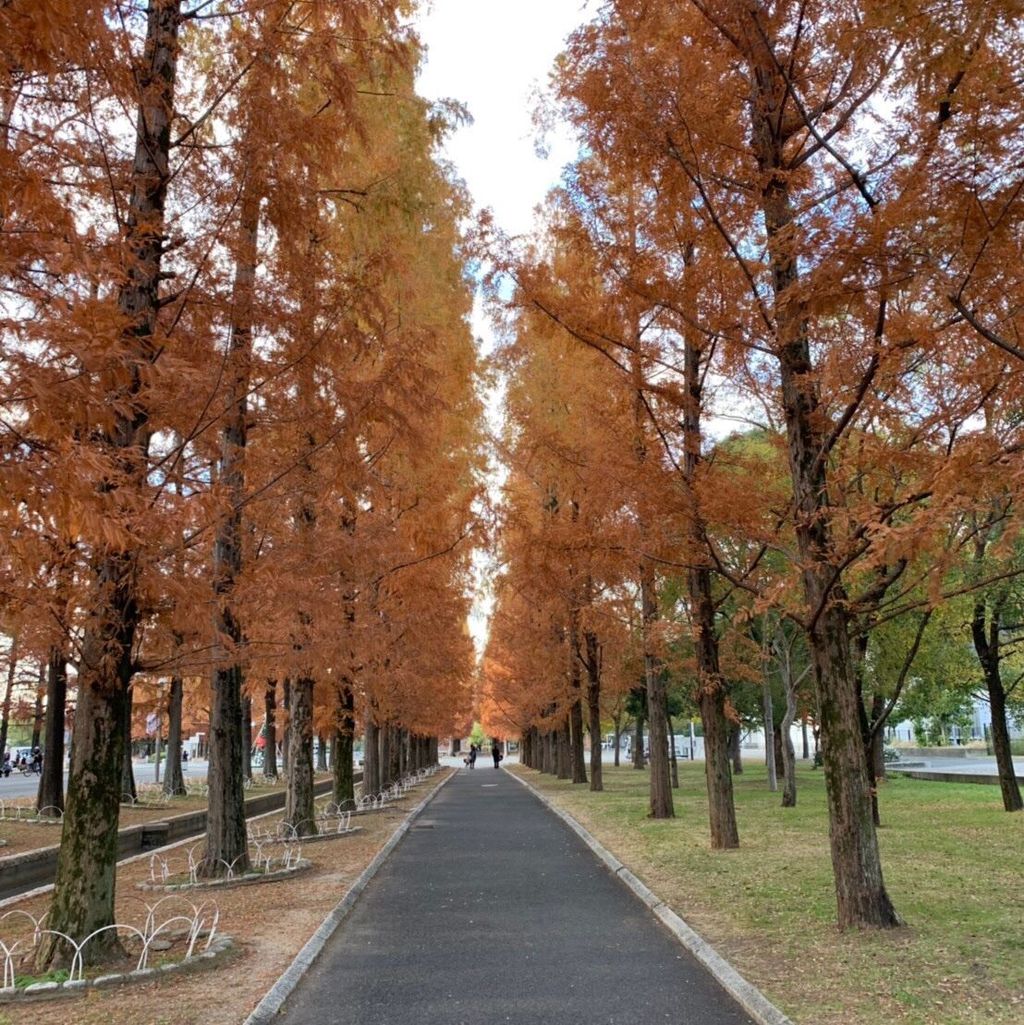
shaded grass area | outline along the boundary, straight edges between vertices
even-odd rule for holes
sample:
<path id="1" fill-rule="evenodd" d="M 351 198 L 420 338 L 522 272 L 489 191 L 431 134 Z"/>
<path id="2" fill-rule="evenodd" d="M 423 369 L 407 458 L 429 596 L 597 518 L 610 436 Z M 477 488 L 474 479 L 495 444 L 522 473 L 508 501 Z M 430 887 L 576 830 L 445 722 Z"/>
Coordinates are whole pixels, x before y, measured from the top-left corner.
<path id="1" fill-rule="evenodd" d="M 837 930 L 822 773 L 798 767 L 798 807 L 782 810 L 779 794 L 769 793 L 762 766 L 750 766 L 734 780 L 742 849 L 726 853 L 710 852 L 703 764 L 681 764 L 675 821 L 647 820 L 647 773 L 604 766 L 605 793 L 598 793 L 521 768 L 515 769 L 583 824 L 800 1025 L 871 1025 L 892 1021 L 913 1025 L 1020 1025 L 1024 1020 L 1024 816 L 1002 812 L 997 788 L 894 779 L 882 785 L 880 842 L 887 888 L 908 926 L 894 931 L 841 933 Z"/>

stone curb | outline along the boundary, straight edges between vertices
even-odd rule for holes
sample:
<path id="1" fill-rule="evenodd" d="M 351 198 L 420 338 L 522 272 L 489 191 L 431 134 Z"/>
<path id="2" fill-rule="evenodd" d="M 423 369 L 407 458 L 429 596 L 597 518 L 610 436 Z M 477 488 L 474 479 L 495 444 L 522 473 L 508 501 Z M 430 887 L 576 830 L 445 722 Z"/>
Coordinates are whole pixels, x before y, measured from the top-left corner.
<path id="1" fill-rule="evenodd" d="M 10 989 L 0 990 L 0 1007 L 35 1002 L 48 999 L 81 996 L 90 990 L 140 982 L 151 981 L 158 976 L 165 976 L 193 970 L 209 963 L 234 947 L 233 938 L 228 935 L 220 935 L 214 939 L 209 948 L 193 955 L 187 959 L 158 967 L 151 967 L 75 981 L 35 983 L 22 989 Z"/>
<path id="2" fill-rule="evenodd" d="M 235 888 L 243 886 L 274 882 L 289 879 L 313 867 L 313 862 L 308 859 L 299 859 L 293 866 L 266 873 L 247 873 L 236 877 L 215 879 L 193 883 L 169 884 L 162 884 L 146 882 L 139 882 L 135 884 L 136 889 L 148 892 L 176 893 Z"/>
<path id="3" fill-rule="evenodd" d="M 295 988 L 349 912 L 367 885 L 422 811 L 437 794 L 454 776 L 454 772 L 439 784 L 415 807 L 353 884 L 339 903 L 332 909 L 316 931 L 299 952 L 293 961 L 245 1020 L 242 1025 L 268 1025 L 277 1014 L 287 998 Z"/>
<path id="4" fill-rule="evenodd" d="M 638 899 L 642 901 L 688 951 L 708 970 L 718 983 L 758 1025 L 793 1025 L 795 1024 L 758 989 L 750 983 L 704 939 L 569 814 L 556 806 L 551 800 L 518 774 L 509 772 L 512 776 L 566 824 L 597 856 L 606 866 Z"/>

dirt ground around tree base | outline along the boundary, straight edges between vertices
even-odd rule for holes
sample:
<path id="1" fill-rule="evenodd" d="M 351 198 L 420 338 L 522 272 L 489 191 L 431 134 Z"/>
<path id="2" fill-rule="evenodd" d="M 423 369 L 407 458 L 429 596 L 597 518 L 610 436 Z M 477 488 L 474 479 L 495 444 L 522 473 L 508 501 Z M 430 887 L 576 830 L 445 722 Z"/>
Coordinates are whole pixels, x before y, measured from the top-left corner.
<path id="1" fill-rule="evenodd" d="M 0 1025 L 10 1025 L 29 1020 L 35 1025 L 196 1025 L 240 1025 L 410 812 L 452 773 L 443 769 L 384 810 L 352 817 L 360 831 L 332 840 L 309 844 L 301 854 L 313 862 L 313 868 L 291 879 L 194 893 L 190 898 L 194 903 L 215 899 L 220 910 L 219 932 L 233 936 L 236 950 L 217 967 L 201 967 L 164 980 L 91 991 L 85 997 L 0 1007 Z M 118 868 L 117 920 L 141 925 L 149 905 L 164 895 L 138 891 L 134 883 L 150 878 L 148 859 Z M 39 897 L 16 905 L 37 915 L 45 911 L 49 897 Z M 184 859 L 188 844 L 167 853 L 170 858 Z M 264 828 L 276 821 L 270 817 L 259 821 Z"/>

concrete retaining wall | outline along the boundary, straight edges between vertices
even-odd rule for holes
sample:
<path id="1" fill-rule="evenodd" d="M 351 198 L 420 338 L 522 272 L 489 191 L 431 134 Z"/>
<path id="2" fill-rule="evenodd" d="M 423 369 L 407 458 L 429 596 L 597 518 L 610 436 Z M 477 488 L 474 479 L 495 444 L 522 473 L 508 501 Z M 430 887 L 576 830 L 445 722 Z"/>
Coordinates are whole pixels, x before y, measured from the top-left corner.
<path id="1" fill-rule="evenodd" d="M 985 746 L 977 747 L 956 746 L 942 747 L 900 747 L 896 748 L 902 758 L 972 758 L 985 757 L 987 752 Z"/>
<path id="2" fill-rule="evenodd" d="M 118 832 L 119 860 L 165 844 L 205 833 L 207 812 L 199 810 L 184 813 L 156 822 L 125 827 Z M 0 900 L 53 882 L 55 877 L 59 844 L 6 857 L 0 858 Z M 284 789 L 246 800 L 246 817 L 249 818 L 283 808 L 285 801 Z M 318 796 L 331 792 L 332 783 L 329 779 L 314 784 L 314 793 Z M 40 830 L 52 830 L 59 834 L 59 826 L 39 826 Z M 356 783 L 361 780 L 362 773 L 356 773 Z"/>
<path id="3" fill-rule="evenodd" d="M 998 785 L 999 780 L 997 775 L 937 771 L 901 769 L 890 765 L 886 769 L 887 773 L 896 773 L 905 777 L 919 780 L 949 783 L 961 783 Z"/>

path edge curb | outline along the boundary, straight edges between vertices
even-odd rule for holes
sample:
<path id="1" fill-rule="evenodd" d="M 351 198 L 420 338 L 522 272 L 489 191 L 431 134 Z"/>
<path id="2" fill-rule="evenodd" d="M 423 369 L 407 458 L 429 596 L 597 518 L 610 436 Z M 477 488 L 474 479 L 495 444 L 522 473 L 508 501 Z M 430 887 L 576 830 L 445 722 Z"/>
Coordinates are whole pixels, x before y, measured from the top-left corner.
<path id="1" fill-rule="evenodd" d="M 570 828 L 623 884 L 655 915 L 685 949 L 710 972 L 716 981 L 758 1025 L 793 1025 L 795 1024 L 756 987 L 748 981 L 700 935 L 567 812 L 557 806 L 544 794 L 517 773 L 507 773 L 527 789 Z M 250 1025 L 263 1025 L 255 1022 Z"/>
<path id="2" fill-rule="evenodd" d="M 412 810 L 390 838 L 368 865 L 298 953 L 291 963 L 244 1021 L 242 1025 L 269 1025 L 347 915 L 365 888 L 410 828 L 413 822 L 446 784 L 457 774 L 454 770 L 449 776 L 436 785 L 426 797 Z"/>

